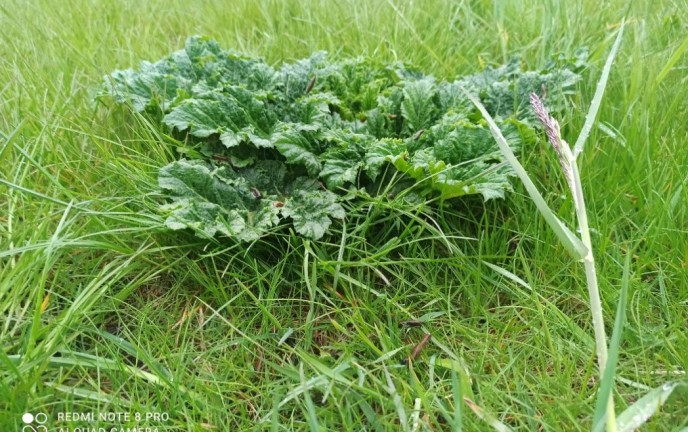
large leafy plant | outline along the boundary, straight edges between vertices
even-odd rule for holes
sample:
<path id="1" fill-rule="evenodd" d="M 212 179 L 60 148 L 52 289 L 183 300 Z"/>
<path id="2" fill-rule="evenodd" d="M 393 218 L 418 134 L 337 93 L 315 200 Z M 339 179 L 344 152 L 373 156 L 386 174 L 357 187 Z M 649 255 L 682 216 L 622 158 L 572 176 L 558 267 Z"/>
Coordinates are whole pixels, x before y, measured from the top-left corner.
<path id="1" fill-rule="evenodd" d="M 405 196 L 420 199 L 438 197 L 441 201 L 471 194 L 480 194 L 485 200 L 502 197 L 511 187 L 508 179 L 513 173 L 491 136 L 490 129 L 463 91 L 478 96 L 503 132 L 508 144 L 514 151 L 534 140 L 532 113 L 527 109 L 530 92 L 546 93 L 545 102 L 552 113 L 563 109 L 566 96 L 579 78 L 580 59 L 555 61 L 539 71 L 523 71 L 519 60 L 451 81 L 441 81 L 402 64 L 382 65 L 363 59 L 332 61 L 324 52 L 275 69 L 264 61 L 221 49 L 217 43 L 204 37 L 190 37 L 183 49 L 155 63 L 143 62 L 138 70 L 128 69 L 107 75 L 104 93 L 118 103 L 130 105 L 137 112 L 162 113 L 162 123 L 184 143 L 178 147 L 183 158 L 160 169 L 159 184 L 171 201 L 161 207 L 170 229 L 192 229 L 201 237 L 221 235 L 243 241 L 253 241 L 279 225 L 291 222 L 296 233 L 317 240 L 325 234 L 334 219 L 343 219 L 347 215 L 341 201 L 355 189 L 358 196 L 386 191 L 391 178 L 408 191 Z"/>

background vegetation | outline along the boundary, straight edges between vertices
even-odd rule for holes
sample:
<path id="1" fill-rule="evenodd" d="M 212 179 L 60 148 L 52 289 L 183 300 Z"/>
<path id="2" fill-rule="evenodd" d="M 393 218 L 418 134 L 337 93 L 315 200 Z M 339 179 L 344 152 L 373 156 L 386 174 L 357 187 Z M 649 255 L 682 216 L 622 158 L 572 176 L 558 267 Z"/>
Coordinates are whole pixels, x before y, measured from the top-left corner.
<path id="1" fill-rule="evenodd" d="M 110 422 L 110 426 L 156 426 L 163 430 L 400 430 L 418 416 L 418 429 L 487 429 L 458 399 L 457 390 L 508 425 L 525 430 L 569 430 L 589 428 L 596 386 L 594 350 L 583 270 L 570 274 L 571 262 L 520 187 L 504 201 L 485 204 L 471 199 L 437 213 L 382 200 L 362 207 L 329 241 L 308 243 L 287 234 L 251 245 L 216 244 L 205 247 L 193 236 L 166 233 L 155 210 L 157 168 L 176 157 L 172 140 L 127 111 L 99 106 L 92 99 L 105 73 L 159 58 L 181 47 L 187 35 L 206 34 L 241 52 L 266 57 L 270 63 L 301 58 L 322 49 L 344 56 L 367 56 L 413 63 L 443 79 L 503 62 L 517 54 L 533 68 L 559 53 L 570 55 L 581 45 L 590 48 L 591 64 L 568 116 L 562 120 L 563 135 L 579 130 L 616 28 L 626 15 L 626 33 L 582 167 L 607 323 L 613 322 L 624 253 L 634 247 L 626 329 L 618 369 L 619 409 L 670 378 L 684 379 L 688 360 L 688 147 L 688 56 L 688 1 L 620 1 L 363 1 L 184 1 L 8 0 L 0 5 L 0 275 L 0 430 L 19 430 L 23 412 L 46 412 L 54 422 L 58 412 L 165 412 L 169 420 Z M 524 164 L 551 193 L 546 198 L 569 221 L 574 212 L 554 155 L 545 147 L 523 151 Z M 688 394 L 679 392 L 646 428 L 654 431 L 688 426 Z M 483 263 L 498 265 L 523 279 L 519 283 Z M 53 424 L 71 428 L 97 425 L 78 421 Z M 427 332 L 432 338 L 422 350 L 414 350 Z"/>

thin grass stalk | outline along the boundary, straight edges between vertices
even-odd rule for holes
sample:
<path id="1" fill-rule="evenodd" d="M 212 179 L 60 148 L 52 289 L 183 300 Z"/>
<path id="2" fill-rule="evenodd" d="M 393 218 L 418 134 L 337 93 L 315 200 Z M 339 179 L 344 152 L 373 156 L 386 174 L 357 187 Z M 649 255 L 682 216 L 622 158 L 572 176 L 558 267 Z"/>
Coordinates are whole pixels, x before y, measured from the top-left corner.
<path id="1" fill-rule="evenodd" d="M 591 311 L 600 379 L 604 376 L 608 353 L 607 340 L 596 269 L 584 197 L 578 168 L 574 158 L 571 163 L 572 191 L 582 241 L 589 253 L 583 258 Z M 616 417 L 613 396 L 611 392 L 607 402 L 607 410 L 606 423 L 608 432 L 617 431 Z"/>
<path id="2" fill-rule="evenodd" d="M 599 291 L 595 269 L 595 264 L 590 235 L 586 209 L 580 175 L 576 162 L 576 157 L 571 151 L 568 143 L 562 139 L 558 122 L 549 113 L 540 99 L 535 93 L 531 93 L 530 98 L 534 113 L 543 126 L 548 140 L 558 156 L 560 164 L 573 198 L 582 242 L 586 249 L 586 253 L 581 259 L 585 265 L 586 277 L 590 299 L 599 368 L 602 376 L 606 364 L 607 356 L 606 334 L 605 332 Z"/>
<path id="3" fill-rule="evenodd" d="M 591 239 L 580 177 L 575 158 L 568 144 L 561 137 L 558 122 L 550 116 L 541 100 L 535 94 L 531 94 L 531 101 L 535 114 L 543 125 L 549 140 L 557 154 L 574 200 L 581 238 L 572 233 L 558 218 L 544 201 L 529 176 L 510 150 L 499 128 L 480 101 L 474 96 L 462 89 L 467 98 L 477 107 L 490 127 L 491 132 L 505 157 L 521 179 L 541 214 L 558 235 L 559 239 L 576 258 L 584 263 L 590 301 L 590 307 L 593 323 L 600 379 L 602 379 L 608 356 L 608 351 L 594 257 L 591 247 Z M 608 432 L 617 432 L 617 428 L 612 393 L 607 402 L 606 424 Z"/>
<path id="4" fill-rule="evenodd" d="M 590 306 L 591 310 L 596 343 L 597 359 L 601 375 L 605 367 L 608 354 L 607 352 L 606 335 L 603 318 L 600 294 L 596 273 L 596 269 L 594 255 L 592 249 L 589 227 L 585 203 L 578 169 L 575 163 L 572 166 L 572 193 L 574 197 L 575 208 L 581 236 L 581 240 L 586 246 L 588 250 L 587 254 L 582 260 L 584 264 L 590 300 Z"/>
<path id="5" fill-rule="evenodd" d="M 532 92 L 530 99 L 533 110 L 537 117 L 544 127 L 548 140 L 558 156 L 560 164 L 573 198 L 581 239 L 587 251 L 581 259 L 584 265 L 594 332 L 600 380 L 602 380 L 607 362 L 608 354 L 607 339 L 596 271 L 595 261 L 592 246 L 586 208 L 579 170 L 577 166 L 575 153 L 571 151 L 568 143 L 562 139 L 559 124 L 549 113 L 540 99 L 536 94 Z M 608 431 L 617 431 L 613 397 L 611 392 L 607 402 L 607 409 L 606 422 Z"/>

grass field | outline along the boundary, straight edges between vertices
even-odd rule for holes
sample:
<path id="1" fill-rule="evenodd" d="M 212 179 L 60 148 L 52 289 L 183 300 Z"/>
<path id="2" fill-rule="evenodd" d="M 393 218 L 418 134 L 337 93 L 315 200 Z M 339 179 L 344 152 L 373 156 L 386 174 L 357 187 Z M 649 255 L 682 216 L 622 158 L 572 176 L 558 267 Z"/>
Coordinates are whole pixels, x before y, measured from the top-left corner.
<path id="1" fill-rule="evenodd" d="M 617 28 L 626 16 L 626 34 L 610 77 L 600 116 L 580 165 L 590 217 L 608 334 L 614 321 L 625 254 L 632 253 L 628 314 L 619 360 L 615 398 L 618 412 L 651 389 L 671 380 L 686 380 L 688 349 L 688 1 L 634 1 L 470 1 L 185 1 L 7 0 L 0 4 L 0 181 L 0 431 L 21 430 L 23 413 L 47 413 L 49 431 L 101 426 L 155 427 L 168 431 L 311 430 L 491 430 L 460 399 L 463 395 L 510 427 L 520 430 L 590 430 L 598 381 L 584 272 L 563 250 L 519 184 L 505 200 L 483 204 L 475 200 L 420 217 L 389 204 L 362 208 L 327 241 L 306 243 L 287 234 L 251 245 L 205 244 L 189 234 L 167 233 L 158 212 L 157 169 L 177 156 L 169 140 L 131 113 L 92 102 L 105 73 L 159 58 L 181 47 L 187 35 L 208 34 L 225 46 L 278 63 L 325 49 L 341 57 L 361 55 L 413 63 L 440 78 L 473 72 L 520 54 L 527 65 L 537 67 L 553 56 L 587 45 L 592 58 L 570 112 L 561 120 L 565 139 L 575 142 Z M 573 222 L 574 213 L 554 156 L 546 147 L 524 151 L 520 157 L 562 219 Z M 677 391 L 645 429 L 663 431 L 688 427 L 688 390 Z M 97 422 L 82 418 L 58 421 L 59 414 L 130 413 L 132 418 Z M 432 337 L 409 365 L 404 363 L 427 333 Z M 498 265 L 526 282 L 519 284 L 483 263 Z M 135 414 L 163 416 L 137 421 Z"/>

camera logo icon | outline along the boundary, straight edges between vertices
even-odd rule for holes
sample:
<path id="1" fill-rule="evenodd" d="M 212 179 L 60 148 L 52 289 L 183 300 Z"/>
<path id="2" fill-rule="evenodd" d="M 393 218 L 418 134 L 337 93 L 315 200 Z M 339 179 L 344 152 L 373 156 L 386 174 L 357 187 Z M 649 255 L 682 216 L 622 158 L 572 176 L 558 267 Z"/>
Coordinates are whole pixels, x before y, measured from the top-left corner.
<path id="1" fill-rule="evenodd" d="M 28 412 L 22 415 L 22 420 L 24 424 L 21 430 L 23 432 L 48 432 L 48 430 L 44 423 L 47 423 L 48 418 L 47 414 L 43 413 L 39 413 L 33 414 Z"/>

